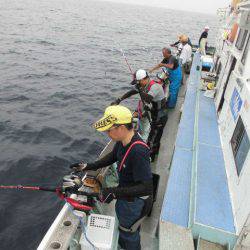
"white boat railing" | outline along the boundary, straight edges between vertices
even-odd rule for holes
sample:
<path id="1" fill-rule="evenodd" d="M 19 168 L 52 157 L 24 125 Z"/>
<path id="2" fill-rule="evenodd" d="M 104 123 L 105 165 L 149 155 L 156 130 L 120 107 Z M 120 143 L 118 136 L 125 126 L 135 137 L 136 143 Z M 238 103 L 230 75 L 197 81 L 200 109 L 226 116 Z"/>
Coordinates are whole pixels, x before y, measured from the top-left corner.
<path id="1" fill-rule="evenodd" d="M 39 250 L 49 250 L 58 249 L 62 250 L 73 249 L 79 249 L 79 239 L 74 239 L 77 237 L 76 233 L 78 227 L 80 223 L 79 217 L 74 214 L 72 209 L 70 205 L 65 204 L 59 213 L 47 232 L 37 248 Z M 104 155 L 111 151 L 113 144 L 111 140 L 101 152 L 100 156 Z M 82 213 L 82 220 L 85 221 L 86 219 L 86 214 Z M 102 175 L 104 176 L 108 168 L 103 169 Z"/>

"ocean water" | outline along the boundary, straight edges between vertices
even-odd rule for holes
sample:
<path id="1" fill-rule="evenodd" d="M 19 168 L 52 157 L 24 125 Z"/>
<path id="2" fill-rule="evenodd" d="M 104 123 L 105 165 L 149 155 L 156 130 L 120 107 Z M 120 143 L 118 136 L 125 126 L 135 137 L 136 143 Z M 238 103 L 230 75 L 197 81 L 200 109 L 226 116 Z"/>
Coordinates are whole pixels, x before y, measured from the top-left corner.
<path id="1" fill-rule="evenodd" d="M 0 184 L 46 185 L 45 184 L 57 185 L 63 176 L 69 172 L 68 165 L 78 160 L 91 161 L 97 157 L 108 140 L 107 135 L 95 132 L 91 125 L 101 116 L 104 109 L 112 101 L 130 88 L 131 76 L 122 54 L 124 52 L 133 70 L 140 68 L 148 69 L 161 60 L 161 48 L 177 40 L 178 34 L 186 33 L 195 45 L 204 26 L 209 24 L 210 28 L 208 43 L 214 45 L 218 27 L 216 16 L 149 7 L 95 1 L 75 0 L 0 0 Z M 35 249 L 55 218 L 63 204 L 54 194 L 26 191 L 0 190 L 0 249 Z M 123 103 L 134 110 L 136 103 L 136 97 Z"/>

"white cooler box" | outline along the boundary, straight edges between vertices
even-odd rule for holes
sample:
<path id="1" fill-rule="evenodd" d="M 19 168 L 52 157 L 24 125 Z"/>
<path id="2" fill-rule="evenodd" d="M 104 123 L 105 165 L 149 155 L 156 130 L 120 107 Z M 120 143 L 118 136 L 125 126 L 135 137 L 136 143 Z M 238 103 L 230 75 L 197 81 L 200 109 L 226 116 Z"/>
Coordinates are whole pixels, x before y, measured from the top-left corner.
<path id="1" fill-rule="evenodd" d="M 85 250 L 93 249 L 93 247 L 89 242 L 93 244 L 95 248 L 97 248 L 101 250 L 109 250 L 113 249 L 114 246 L 117 245 L 117 240 L 118 232 L 115 221 L 115 217 L 98 214 L 90 214 L 92 215 L 88 216 L 88 221 L 85 234 L 86 232 L 87 240 L 83 232 L 80 240 L 81 248 L 81 249 Z"/>

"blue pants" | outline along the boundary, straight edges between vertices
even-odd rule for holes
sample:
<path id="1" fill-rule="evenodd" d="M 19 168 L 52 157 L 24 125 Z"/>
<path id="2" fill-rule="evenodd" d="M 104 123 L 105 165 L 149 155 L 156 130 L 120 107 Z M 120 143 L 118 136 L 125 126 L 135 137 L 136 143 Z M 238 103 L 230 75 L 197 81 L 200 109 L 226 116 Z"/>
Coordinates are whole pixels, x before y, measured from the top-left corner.
<path id="1" fill-rule="evenodd" d="M 181 66 L 178 66 L 178 68 L 174 70 L 169 69 L 168 71 L 169 73 L 169 78 L 170 82 L 169 89 L 169 97 L 167 101 L 167 106 L 170 108 L 174 108 L 176 104 L 178 95 L 179 89 L 181 85 L 182 75 L 182 71 Z"/>
<path id="2" fill-rule="evenodd" d="M 136 198 L 133 202 L 129 202 L 125 200 L 117 200 L 116 205 L 116 214 L 120 225 L 126 228 L 129 228 L 140 218 L 142 210 L 144 206 L 144 202 L 142 199 Z M 121 248 L 128 250 L 139 250 L 141 249 L 139 228 L 136 232 L 132 233 L 119 230 L 119 244 Z"/>

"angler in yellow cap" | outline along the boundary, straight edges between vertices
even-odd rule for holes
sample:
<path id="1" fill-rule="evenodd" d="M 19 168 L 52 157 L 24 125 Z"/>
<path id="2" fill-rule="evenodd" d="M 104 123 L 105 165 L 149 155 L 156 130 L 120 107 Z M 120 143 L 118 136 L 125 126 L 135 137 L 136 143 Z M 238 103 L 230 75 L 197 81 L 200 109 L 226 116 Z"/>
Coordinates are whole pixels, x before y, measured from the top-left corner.
<path id="1" fill-rule="evenodd" d="M 117 199 L 116 204 L 116 212 L 119 223 L 119 244 L 121 248 L 131 250 L 141 250 L 139 229 L 142 221 L 150 211 L 152 206 L 152 197 L 153 189 L 152 176 L 150 164 L 150 151 L 148 146 L 143 141 L 139 135 L 134 131 L 132 121 L 132 112 L 127 108 L 120 105 L 107 107 L 103 117 L 94 124 L 94 128 L 99 131 L 107 133 L 110 138 L 117 142 L 111 152 L 101 159 L 92 163 L 76 163 L 71 165 L 71 168 L 76 171 L 89 170 L 96 170 L 110 165 L 117 162 L 117 168 L 119 179 L 119 183 L 118 187 L 108 188 L 104 188 L 100 191 L 99 196 L 100 200 L 104 202 L 109 202 L 113 199 Z"/>

